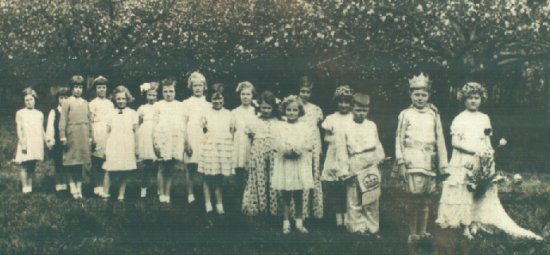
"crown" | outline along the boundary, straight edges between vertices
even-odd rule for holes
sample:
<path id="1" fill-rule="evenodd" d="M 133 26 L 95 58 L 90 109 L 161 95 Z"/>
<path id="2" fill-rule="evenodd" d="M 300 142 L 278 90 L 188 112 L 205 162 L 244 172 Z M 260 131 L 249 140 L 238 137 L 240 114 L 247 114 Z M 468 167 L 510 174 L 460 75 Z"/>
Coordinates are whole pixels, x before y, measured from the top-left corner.
<path id="1" fill-rule="evenodd" d="M 429 85 L 430 81 L 428 76 L 422 73 L 419 74 L 421 75 L 415 76 L 414 75 L 412 79 L 409 79 L 409 84 L 411 89 L 429 88 Z"/>

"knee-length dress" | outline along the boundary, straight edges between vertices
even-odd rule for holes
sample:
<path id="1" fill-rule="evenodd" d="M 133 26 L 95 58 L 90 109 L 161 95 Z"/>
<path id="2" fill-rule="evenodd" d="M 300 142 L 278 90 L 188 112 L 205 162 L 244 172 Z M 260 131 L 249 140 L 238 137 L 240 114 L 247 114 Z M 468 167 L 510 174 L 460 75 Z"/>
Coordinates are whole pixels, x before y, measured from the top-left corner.
<path id="1" fill-rule="evenodd" d="M 16 127 L 19 140 L 18 140 L 14 162 L 19 163 L 34 160 L 42 161 L 44 158 L 44 146 L 45 140 L 43 126 L 43 113 L 35 109 L 24 108 L 16 112 Z M 22 152 L 23 147 L 26 147 L 26 153 Z"/>
<path id="2" fill-rule="evenodd" d="M 107 135 L 106 119 L 111 112 L 115 108 L 111 100 L 104 98 L 102 99 L 98 97 L 89 102 L 92 128 L 92 135 L 95 146 L 93 149 L 92 154 L 94 157 L 103 158 L 105 157 L 105 150 Z"/>
<path id="3" fill-rule="evenodd" d="M 256 118 L 255 110 L 253 106 L 245 107 L 242 105 L 232 110 L 233 117 L 235 120 L 235 127 L 236 131 L 234 135 L 234 160 L 235 168 L 247 168 L 249 161 L 251 143 L 249 139 L 245 129 L 248 124 Z"/>
<path id="4" fill-rule="evenodd" d="M 340 154 L 336 151 L 338 147 L 336 143 L 343 138 L 345 128 L 353 121 L 353 117 L 352 113 L 344 114 L 337 112 L 326 117 L 321 126 L 321 127 L 328 132 L 325 135 L 325 140 L 328 144 L 328 146 L 323 167 L 321 178 L 322 181 L 338 181 L 340 176 L 341 177 L 350 173 L 342 166 L 348 162 L 343 162 L 345 159 L 339 157 Z"/>
<path id="5" fill-rule="evenodd" d="M 257 118 L 248 123 L 249 133 L 253 134 L 249 165 L 247 169 L 248 173 L 248 177 L 243 195 L 242 210 L 245 215 L 253 216 L 261 214 L 269 214 L 276 215 L 278 210 L 278 192 L 272 188 L 271 182 L 273 175 L 274 158 L 273 143 L 274 142 L 273 131 L 274 124 L 278 122 L 275 118 L 265 119 Z"/>
<path id="6" fill-rule="evenodd" d="M 204 134 L 200 123 L 201 117 L 205 115 L 205 112 L 212 108 L 211 104 L 207 102 L 204 96 L 200 97 L 191 96 L 191 97 L 183 101 L 183 105 L 184 113 L 186 117 L 187 121 L 186 132 L 187 143 L 193 151 L 192 155 L 190 156 L 185 153 L 184 158 L 185 163 L 198 163 L 200 155 L 200 147 Z"/>
<path id="7" fill-rule="evenodd" d="M 304 217 L 309 217 L 310 215 L 316 218 L 322 218 L 324 211 L 323 191 L 321 177 L 321 138 L 319 128 L 319 123 L 324 119 L 322 109 L 316 105 L 308 102 L 309 103 L 304 104 L 304 110 L 305 114 L 299 120 L 308 124 L 313 130 L 314 134 L 311 139 L 311 143 L 314 143 L 314 150 L 312 153 L 312 163 L 314 183 L 313 189 L 304 191 L 304 209 L 303 211 Z M 293 211 L 292 207 L 290 211 Z"/>
<path id="8" fill-rule="evenodd" d="M 140 122 L 138 130 L 138 145 L 137 143 L 138 151 L 138 160 L 156 160 L 157 157 L 154 150 L 153 139 L 153 128 L 155 111 L 154 108 L 154 104 L 144 104 L 138 108 L 137 112 Z"/>
<path id="9" fill-rule="evenodd" d="M 107 137 L 105 151 L 106 158 L 102 168 L 108 171 L 131 171 L 137 169 L 136 160 L 136 138 L 135 133 L 138 122 L 138 114 L 132 109 L 126 108 L 124 109 L 120 109 L 112 110 L 106 119 L 107 128 L 108 132 Z"/>
<path id="10" fill-rule="evenodd" d="M 69 166 L 82 165 L 91 163 L 91 148 L 89 139 L 91 138 L 91 133 L 90 114 L 88 102 L 80 97 L 70 96 L 62 105 L 61 115 L 59 123 L 60 140 L 66 139 L 67 145 L 63 153 L 63 166 Z"/>
<path id="11" fill-rule="evenodd" d="M 185 129 L 185 119 L 184 110 L 181 102 L 176 100 L 170 101 L 170 102 L 162 100 L 155 103 L 153 107 L 154 112 L 153 129 L 153 140 L 154 148 L 158 150 L 159 156 L 158 160 L 165 161 L 175 160 L 182 161 L 184 157 Z"/>
<path id="12" fill-rule="evenodd" d="M 275 151 L 274 170 L 272 182 L 272 187 L 276 190 L 284 191 L 303 190 L 308 190 L 313 188 L 314 184 L 312 160 L 312 154 L 315 148 L 311 138 L 314 134 L 310 126 L 303 122 L 289 123 L 285 121 L 280 121 L 275 126 L 274 133 L 274 137 L 277 137 L 274 142 Z M 300 154 L 300 157 L 289 159 L 283 155 L 292 150 Z"/>
<path id="13" fill-rule="evenodd" d="M 206 132 L 202 138 L 198 166 L 198 172 L 199 172 L 205 175 L 222 175 L 226 176 L 233 175 L 235 172 L 233 162 L 233 135 L 232 130 L 234 127 L 234 123 L 233 116 L 229 110 L 223 108 L 219 110 L 211 108 L 205 112 L 204 116 L 200 118 L 202 122 L 206 124 Z M 204 132 L 201 126 L 201 132 Z"/>

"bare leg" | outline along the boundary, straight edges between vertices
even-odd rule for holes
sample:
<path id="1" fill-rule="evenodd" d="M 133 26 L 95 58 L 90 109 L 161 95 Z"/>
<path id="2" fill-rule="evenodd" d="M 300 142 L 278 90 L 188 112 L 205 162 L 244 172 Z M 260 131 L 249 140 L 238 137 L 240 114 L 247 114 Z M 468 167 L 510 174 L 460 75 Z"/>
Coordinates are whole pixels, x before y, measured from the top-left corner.
<path id="1" fill-rule="evenodd" d="M 223 203 L 223 191 L 221 181 L 220 182 L 215 184 L 215 189 L 216 207 L 217 211 L 219 215 L 226 213 L 224 212 Z"/>
<path id="2" fill-rule="evenodd" d="M 204 180 L 203 183 L 203 190 L 205 202 L 205 205 L 206 213 L 208 213 L 212 211 L 212 207 L 211 198 L 210 188 L 207 180 Z"/>
<path id="3" fill-rule="evenodd" d="M 188 194 L 188 203 L 193 203 L 195 200 L 194 196 L 193 177 L 192 171 L 196 171 L 196 164 L 186 164 L 185 178 L 187 194 Z"/>
<path id="4" fill-rule="evenodd" d="M 428 235 L 427 230 L 427 226 L 429 218 L 429 207 L 428 202 L 427 200 L 423 200 L 422 203 L 421 207 L 419 211 L 419 229 L 418 234 L 422 236 L 424 236 Z"/>
<path id="5" fill-rule="evenodd" d="M 126 189 L 127 180 L 126 176 L 122 176 L 124 177 L 121 177 L 119 190 L 118 199 L 119 201 L 123 201 L 125 197 L 125 193 Z"/>
<path id="6" fill-rule="evenodd" d="M 26 193 L 28 184 L 27 183 L 27 171 L 26 167 L 23 167 L 20 171 L 20 178 L 22 186 L 22 189 L 24 193 Z"/>
<path id="7" fill-rule="evenodd" d="M 165 194 L 165 176 L 167 169 L 166 170 L 167 167 L 166 162 L 161 162 L 161 163 L 158 174 L 157 173 L 158 187 L 158 191 L 159 199 L 163 202 Z"/>
<path id="8" fill-rule="evenodd" d="M 108 172 L 106 172 L 104 176 L 103 185 L 103 197 L 105 198 L 109 198 L 110 196 L 110 187 L 111 183 L 110 176 Z"/>
<path id="9" fill-rule="evenodd" d="M 283 200 L 283 234 L 287 234 L 290 233 L 290 222 L 289 220 L 290 206 L 292 195 L 290 191 L 281 191 Z"/>

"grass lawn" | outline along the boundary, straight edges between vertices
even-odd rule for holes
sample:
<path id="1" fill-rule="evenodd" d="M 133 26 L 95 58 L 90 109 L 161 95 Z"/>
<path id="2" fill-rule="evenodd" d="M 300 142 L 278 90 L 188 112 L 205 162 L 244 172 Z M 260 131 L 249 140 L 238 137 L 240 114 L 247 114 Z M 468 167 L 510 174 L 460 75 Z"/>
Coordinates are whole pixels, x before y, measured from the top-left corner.
<path id="1" fill-rule="evenodd" d="M 14 154 L 15 137 L 12 122 L 1 121 L 0 128 L 0 254 L 179 254 L 183 253 L 206 254 L 401 254 L 407 254 L 406 238 L 407 230 L 405 222 L 403 194 L 387 176 L 383 186 L 383 194 L 381 200 L 381 239 L 377 240 L 340 231 L 333 228 L 333 216 L 327 209 L 325 219 L 305 221 L 311 234 L 303 235 L 293 233 L 284 237 L 281 232 L 281 219 L 273 217 L 257 218 L 251 224 L 241 215 L 238 202 L 241 198 L 232 185 L 227 185 L 225 200 L 227 213 L 225 218 L 215 218 L 215 228 L 205 229 L 206 219 L 200 196 L 196 207 L 186 205 L 182 172 L 178 173 L 170 205 L 160 204 L 154 195 L 142 200 L 138 197 L 139 189 L 136 179 L 131 181 L 127 194 L 127 199 L 122 203 L 115 200 L 105 201 L 91 197 L 92 187 L 84 186 L 84 200 L 74 200 L 67 195 L 54 194 L 52 164 L 49 160 L 38 165 L 33 193 L 25 195 L 21 194 L 18 178 L 18 166 L 8 162 Z M 518 224 L 544 236 L 548 240 L 550 233 L 550 184 L 550 174 L 524 173 L 524 184 L 520 187 L 502 187 L 500 196 L 506 210 Z M 479 236 L 473 243 L 472 254 L 550 254 L 550 245 L 549 241 L 537 242 L 511 239 L 501 234 Z M 433 254 L 433 248 L 429 241 L 421 245 L 421 254 Z M 436 213 L 435 199 L 431 223 Z M 432 224 L 431 231 L 437 233 Z M 198 188 L 196 194 L 201 194 Z"/>

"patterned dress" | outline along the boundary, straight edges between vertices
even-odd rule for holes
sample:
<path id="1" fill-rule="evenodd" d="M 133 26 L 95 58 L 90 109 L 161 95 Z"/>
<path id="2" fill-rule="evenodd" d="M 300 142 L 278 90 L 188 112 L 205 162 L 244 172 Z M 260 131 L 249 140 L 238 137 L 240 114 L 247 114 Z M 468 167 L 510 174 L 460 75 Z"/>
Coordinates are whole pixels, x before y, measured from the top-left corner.
<path id="1" fill-rule="evenodd" d="M 38 110 L 25 108 L 16 112 L 16 126 L 19 140 L 17 146 L 14 162 L 19 163 L 34 160 L 42 161 L 44 158 L 44 144 L 45 140 L 43 126 L 43 120 L 44 118 L 43 113 Z M 26 147 L 26 153 L 22 153 L 23 145 Z"/>
<path id="2" fill-rule="evenodd" d="M 273 144 L 273 127 L 278 122 L 274 118 L 268 119 L 263 119 L 255 118 L 249 123 L 248 128 L 253 135 L 250 158 L 248 170 L 248 178 L 243 195 L 242 210 L 245 215 L 253 216 L 261 214 L 269 214 L 276 215 L 278 208 L 278 192 L 271 187 L 271 181 L 273 174 L 274 159 Z"/>
<path id="3" fill-rule="evenodd" d="M 103 169 L 107 171 L 131 171 L 136 169 L 136 151 L 134 127 L 138 125 L 138 114 L 132 109 L 127 108 L 121 109 L 111 110 L 111 113 L 107 116 L 106 121 L 108 132 L 105 150 L 106 155 L 106 159 L 103 165 Z"/>
<path id="4" fill-rule="evenodd" d="M 93 133 L 92 134 L 93 140 L 95 144 L 95 147 L 92 153 L 93 157 L 105 158 L 105 150 L 107 135 L 106 119 L 111 112 L 115 108 L 111 100 L 104 98 L 95 98 L 89 103 L 91 119 Z"/>
<path id="5" fill-rule="evenodd" d="M 162 100 L 154 104 L 153 144 L 155 148 L 159 153 L 159 160 L 164 161 L 175 160 L 182 161 L 184 156 L 185 128 L 185 119 L 183 107 L 181 102 L 176 100 L 170 101 L 170 102 Z"/>
<path id="6" fill-rule="evenodd" d="M 153 139 L 153 131 L 155 110 L 154 109 L 154 104 L 144 104 L 138 108 L 137 113 L 141 122 L 138 131 L 138 152 L 139 160 L 156 160 L 156 155 L 154 150 Z"/>
<path id="7" fill-rule="evenodd" d="M 233 135 L 231 132 L 232 125 L 234 125 L 233 116 L 229 110 L 223 108 L 219 110 L 211 109 L 206 111 L 204 116 L 201 117 L 201 121 L 206 123 L 206 132 L 202 138 L 201 147 L 197 171 L 205 175 L 220 175 L 229 176 L 235 173 L 233 162 Z M 203 129 L 201 126 L 201 133 Z"/>
<path id="8" fill-rule="evenodd" d="M 187 142 L 193 151 L 193 153 L 190 157 L 186 154 L 184 155 L 185 163 L 198 163 L 200 155 L 201 146 L 201 142 L 203 139 L 204 134 L 200 123 L 201 117 L 205 115 L 205 112 L 212 108 L 211 104 L 207 102 L 204 96 L 200 97 L 191 96 L 187 99 L 183 101 L 184 114 L 187 120 L 186 133 Z"/>

